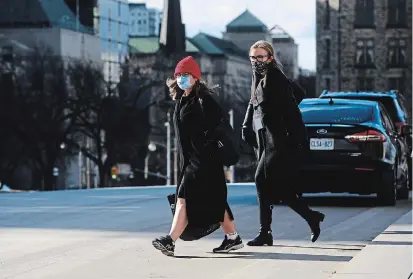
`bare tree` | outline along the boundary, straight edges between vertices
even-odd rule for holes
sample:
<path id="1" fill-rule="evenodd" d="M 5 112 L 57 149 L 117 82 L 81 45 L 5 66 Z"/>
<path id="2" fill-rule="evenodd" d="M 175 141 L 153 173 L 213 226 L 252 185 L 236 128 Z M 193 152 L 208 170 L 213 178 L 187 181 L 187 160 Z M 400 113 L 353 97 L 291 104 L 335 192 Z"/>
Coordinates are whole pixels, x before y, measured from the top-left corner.
<path id="1" fill-rule="evenodd" d="M 63 60 L 52 53 L 48 47 L 38 46 L 29 54 L 12 61 L 7 82 L 9 87 L 7 99 L 9 107 L 10 116 L 13 120 L 12 125 L 9 130 L 17 140 L 7 148 L 13 148 L 16 155 L 21 154 L 25 161 L 34 171 L 39 179 L 35 184 L 40 185 L 42 190 L 55 190 L 55 178 L 53 170 L 62 154 L 61 145 L 66 141 L 73 128 L 76 119 L 75 110 L 70 109 L 74 105 L 68 94 L 65 76 L 65 68 Z M 11 162 L 11 165 L 21 164 L 22 160 Z M 18 142 L 23 146 L 19 148 Z"/>
<path id="2" fill-rule="evenodd" d="M 90 144 L 86 144 L 78 137 L 72 143 L 97 165 L 99 172 L 99 187 L 108 187 L 111 167 L 120 162 L 136 166 L 141 154 L 142 145 L 147 146 L 147 139 L 149 131 L 149 108 L 158 103 L 149 98 L 151 89 L 160 83 L 152 73 L 146 72 L 139 68 L 131 66 L 127 61 L 123 67 L 119 84 L 114 87 L 105 81 L 102 72 L 92 64 L 79 61 L 71 64 L 69 72 L 70 82 L 73 87 L 73 91 L 85 109 L 81 109 L 76 125 L 79 134 L 90 140 Z"/>

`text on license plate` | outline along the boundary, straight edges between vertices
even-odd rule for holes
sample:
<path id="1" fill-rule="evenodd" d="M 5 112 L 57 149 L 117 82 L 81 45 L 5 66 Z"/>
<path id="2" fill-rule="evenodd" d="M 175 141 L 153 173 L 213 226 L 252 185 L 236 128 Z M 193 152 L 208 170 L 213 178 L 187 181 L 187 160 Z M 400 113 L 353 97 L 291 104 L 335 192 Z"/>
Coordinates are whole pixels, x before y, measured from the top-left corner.
<path id="1" fill-rule="evenodd" d="M 311 138 L 310 141 L 310 149 L 313 150 L 334 150 L 334 139 L 328 138 Z"/>

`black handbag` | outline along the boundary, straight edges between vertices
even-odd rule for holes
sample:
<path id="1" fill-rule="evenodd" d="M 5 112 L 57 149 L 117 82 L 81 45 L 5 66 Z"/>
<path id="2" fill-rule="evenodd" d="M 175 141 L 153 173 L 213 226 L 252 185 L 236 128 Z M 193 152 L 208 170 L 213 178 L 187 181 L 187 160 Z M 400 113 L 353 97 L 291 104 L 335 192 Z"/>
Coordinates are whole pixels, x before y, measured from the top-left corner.
<path id="1" fill-rule="evenodd" d="M 239 160 L 240 156 L 240 143 L 236 134 L 233 128 L 225 116 L 221 116 L 221 123 L 212 130 L 205 131 L 205 134 L 208 140 L 214 142 L 218 148 L 221 161 L 223 165 L 229 167 L 236 164 Z M 204 112 L 203 103 L 201 98 L 199 100 L 204 117 L 206 119 Z"/>
<path id="2" fill-rule="evenodd" d="M 186 241 L 192 241 L 197 240 L 206 236 L 214 232 L 221 227 L 219 223 L 216 223 L 211 225 L 203 227 L 194 227 L 189 224 L 188 225 L 180 237 L 181 240 Z M 167 196 L 167 197 L 172 213 L 173 217 L 175 213 L 176 196 L 175 194 L 171 194 Z"/>

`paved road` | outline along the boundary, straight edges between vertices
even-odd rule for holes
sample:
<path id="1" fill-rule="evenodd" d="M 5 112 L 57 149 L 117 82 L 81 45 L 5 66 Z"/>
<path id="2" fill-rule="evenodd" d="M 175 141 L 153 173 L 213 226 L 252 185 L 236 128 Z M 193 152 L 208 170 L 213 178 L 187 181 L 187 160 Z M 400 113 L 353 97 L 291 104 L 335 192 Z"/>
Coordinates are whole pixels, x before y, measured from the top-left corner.
<path id="1" fill-rule="evenodd" d="M 103 279 L 178 278 L 231 279 L 256 278 L 319 279 L 330 278 L 338 270 L 342 268 L 367 244 L 399 218 L 411 209 L 411 200 L 399 202 L 396 207 L 376 207 L 374 198 L 337 197 L 330 195 L 307 198 L 313 207 L 325 213 L 327 217 L 322 226 L 322 235 L 316 244 L 309 243 L 309 230 L 305 222 L 287 207 L 278 205 L 274 210 L 273 232 L 275 240 L 274 247 L 248 247 L 227 255 L 216 255 L 209 252 L 222 241 L 222 232 L 218 232 L 202 240 L 194 242 L 177 242 L 176 258 L 166 257 L 150 245 L 152 239 L 169 231 L 171 215 L 165 196 L 172 192 L 172 188 L 160 187 L 156 188 L 144 188 L 106 189 L 41 193 L 0 194 L 0 278 L 27 279 Z M 255 236 L 258 226 L 256 197 L 254 188 L 249 186 L 231 186 L 229 200 L 235 214 L 237 229 L 245 241 Z"/>

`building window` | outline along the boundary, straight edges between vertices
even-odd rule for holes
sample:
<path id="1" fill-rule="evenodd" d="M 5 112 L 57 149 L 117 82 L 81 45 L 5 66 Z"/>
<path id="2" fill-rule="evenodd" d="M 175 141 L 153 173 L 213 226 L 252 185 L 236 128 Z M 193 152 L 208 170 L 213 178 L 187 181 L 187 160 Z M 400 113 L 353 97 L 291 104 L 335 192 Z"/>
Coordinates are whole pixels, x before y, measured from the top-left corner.
<path id="1" fill-rule="evenodd" d="M 405 79 L 403 78 L 388 78 L 388 89 L 391 90 L 397 90 L 402 93 L 406 92 L 405 91 Z"/>
<path id="2" fill-rule="evenodd" d="M 406 66 L 407 62 L 406 56 L 407 52 L 407 43 L 405 39 L 390 39 L 388 45 L 388 66 L 391 67 L 401 67 Z"/>
<path id="3" fill-rule="evenodd" d="M 330 5 L 329 0 L 325 0 L 325 6 L 324 23 L 324 29 L 330 29 Z"/>
<path id="4" fill-rule="evenodd" d="M 374 28 L 374 0 L 357 0 L 356 3 L 356 16 L 355 27 L 358 28 Z"/>
<path id="5" fill-rule="evenodd" d="M 357 80 L 357 91 L 374 91 L 374 78 L 358 77 Z"/>
<path id="6" fill-rule="evenodd" d="M 326 39 L 325 42 L 325 59 L 324 63 L 323 68 L 328 69 L 330 68 L 331 52 L 331 41 L 330 39 Z"/>
<path id="7" fill-rule="evenodd" d="M 387 26 L 390 27 L 407 27 L 406 16 L 407 15 L 406 0 L 388 0 L 388 19 Z"/>
<path id="8" fill-rule="evenodd" d="M 356 51 L 356 64 L 357 66 L 368 67 L 374 67 L 375 54 L 374 47 L 374 40 L 372 39 L 359 39 L 357 40 Z"/>
<path id="9" fill-rule="evenodd" d="M 331 78 L 325 78 L 324 81 L 325 86 L 325 90 L 326 90 L 330 91 L 331 89 Z"/>

